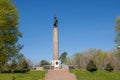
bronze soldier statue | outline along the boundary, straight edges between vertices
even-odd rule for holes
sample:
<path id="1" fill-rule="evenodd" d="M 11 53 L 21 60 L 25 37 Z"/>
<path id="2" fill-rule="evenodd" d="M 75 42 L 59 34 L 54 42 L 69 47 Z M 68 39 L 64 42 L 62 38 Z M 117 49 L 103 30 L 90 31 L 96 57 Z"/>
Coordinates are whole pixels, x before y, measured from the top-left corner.
<path id="1" fill-rule="evenodd" d="M 58 21 L 56 15 L 54 18 L 54 27 L 58 27 Z"/>

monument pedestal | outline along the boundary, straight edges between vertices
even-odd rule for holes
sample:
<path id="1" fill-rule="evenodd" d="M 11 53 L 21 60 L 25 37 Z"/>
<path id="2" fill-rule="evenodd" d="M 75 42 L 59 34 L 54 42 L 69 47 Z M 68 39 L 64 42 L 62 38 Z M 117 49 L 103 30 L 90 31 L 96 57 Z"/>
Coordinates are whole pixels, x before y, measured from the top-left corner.
<path id="1" fill-rule="evenodd" d="M 61 65 L 62 67 L 61 62 L 60 60 L 52 60 L 51 62 L 51 66 L 55 67 L 53 68 L 54 70 L 57 69 L 61 69 Z"/>

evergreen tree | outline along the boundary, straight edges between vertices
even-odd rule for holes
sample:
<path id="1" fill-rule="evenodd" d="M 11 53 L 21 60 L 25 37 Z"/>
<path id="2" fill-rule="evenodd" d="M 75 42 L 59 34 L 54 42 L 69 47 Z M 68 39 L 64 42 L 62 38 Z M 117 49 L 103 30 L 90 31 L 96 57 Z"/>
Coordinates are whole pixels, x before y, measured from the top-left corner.
<path id="1" fill-rule="evenodd" d="M 67 58 L 66 55 L 67 57 L 67 52 L 63 52 L 60 57 L 59 60 L 61 60 L 61 63 L 65 63 L 65 62 Z"/>
<path id="2" fill-rule="evenodd" d="M 113 67 L 109 62 L 106 66 L 105 70 L 111 72 L 115 69 Z"/>
<path id="3" fill-rule="evenodd" d="M 1 65 L 0 63 L 0 68 L 2 63 L 2 66 L 4 61 L 8 62 L 7 61 L 8 59 L 10 60 L 14 57 L 16 57 L 16 54 L 19 53 L 19 52 L 22 47 L 23 46 L 18 43 L 19 38 L 23 37 L 22 36 L 22 34 L 19 30 L 18 25 L 17 27 L 18 23 L 18 13 L 15 6 L 13 5 L 14 4 L 9 1 L 11 0 L 0 0 L 0 59 L 2 56 L 2 59 L 0 61 Z"/>
<path id="4" fill-rule="evenodd" d="M 94 60 L 90 60 L 87 66 L 87 70 L 91 72 L 93 72 L 97 70 L 97 67 L 93 61 Z"/>

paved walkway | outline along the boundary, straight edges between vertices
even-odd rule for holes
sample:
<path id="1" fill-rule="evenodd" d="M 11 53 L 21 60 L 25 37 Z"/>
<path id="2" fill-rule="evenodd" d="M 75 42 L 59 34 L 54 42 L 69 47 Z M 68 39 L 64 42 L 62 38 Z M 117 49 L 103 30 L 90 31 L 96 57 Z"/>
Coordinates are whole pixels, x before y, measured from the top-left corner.
<path id="1" fill-rule="evenodd" d="M 45 80 L 76 80 L 76 76 L 68 71 L 69 70 L 49 70 L 47 74 L 45 76 Z"/>

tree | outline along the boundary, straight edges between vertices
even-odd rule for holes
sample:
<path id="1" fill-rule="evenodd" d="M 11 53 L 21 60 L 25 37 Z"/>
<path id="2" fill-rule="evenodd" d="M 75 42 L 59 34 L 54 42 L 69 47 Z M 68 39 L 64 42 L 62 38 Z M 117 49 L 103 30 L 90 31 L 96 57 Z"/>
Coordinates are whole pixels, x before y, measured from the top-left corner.
<path id="1" fill-rule="evenodd" d="M 120 44 L 120 17 L 118 17 L 116 21 L 116 24 L 115 29 L 116 33 L 117 33 L 115 38 L 115 42 L 117 45 L 118 47 Z"/>
<path id="2" fill-rule="evenodd" d="M 7 62 L 7 55 L 4 53 L 0 53 L 0 73 L 3 69 L 3 65 Z"/>
<path id="3" fill-rule="evenodd" d="M 19 54 L 19 52 L 22 47 L 22 45 L 18 43 L 19 38 L 23 37 L 22 36 L 22 34 L 19 30 L 18 25 L 17 27 L 18 23 L 18 13 L 15 6 L 9 1 L 11 0 L 0 0 L 0 54 L 6 54 L 8 59 L 10 60 L 14 57 L 15 57 L 18 52 Z M 0 55 L 3 56 L 5 55 Z"/>
<path id="4" fill-rule="evenodd" d="M 59 60 L 61 60 L 61 63 L 65 63 L 65 62 L 67 58 L 67 52 L 63 52 L 60 57 Z"/>
<path id="5" fill-rule="evenodd" d="M 44 67 L 42 66 L 49 65 L 49 62 L 45 60 L 41 60 L 40 65 L 40 66 Z"/>
<path id="6" fill-rule="evenodd" d="M 120 60 L 120 17 L 118 17 L 116 21 L 115 32 L 116 30 L 116 35 L 115 40 L 114 40 L 117 45 L 118 52 L 117 53 L 119 54 L 117 54 Z"/>
<path id="7" fill-rule="evenodd" d="M 12 73 L 17 70 L 17 61 L 16 60 L 12 60 L 11 67 L 11 71 Z"/>
<path id="8" fill-rule="evenodd" d="M 80 70 L 81 66 L 81 57 L 80 59 L 81 55 L 82 54 L 77 53 L 75 54 L 74 55 L 74 63 L 76 64 L 77 68 L 79 68 Z"/>
<path id="9" fill-rule="evenodd" d="M 18 56 L 17 57 L 18 63 L 23 61 L 26 60 L 23 54 L 21 53 L 16 55 Z"/>
<path id="10" fill-rule="evenodd" d="M 35 65 L 34 61 L 30 59 L 27 59 L 27 61 L 29 65 L 30 69 L 34 69 L 33 68 Z"/>
<path id="11" fill-rule="evenodd" d="M 115 42 L 117 46 L 117 57 L 120 62 L 120 17 L 118 17 L 116 21 L 116 24 L 115 29 L 116 33 Z M 118 63 L 119 65 L 118 65 L 120 69 L 120 64 L 120 63 Z"/>
<path id="12" fill-rule="evenodd" d="M 115 69 L 113 67 L 109 62 L 106 66 L 105 70 L 111 72 Z"/>
<path id="13" fill-rule="evenodd" d="M 30 66 L 28 62 L 22 53 L 20 54 L 18 54 L 17 57 L 18 63 L 17 70 L 20 72 L 26 72 L 30 70 Z"/>
<path id="14" fill-rule="evenodd" d="M 30 70 L 29 64 L 28 64 L 27 60 L 24 60 L 22 63 L 22 72 L 26 72 Z"/>
<path id="15" fill-rule="evenodd" d="M 94 60 L 90 60 L 87 66 L 87 70 L 91 72 L 93 72 L 97 70 L 97 67 L 93 61 Z"/>

